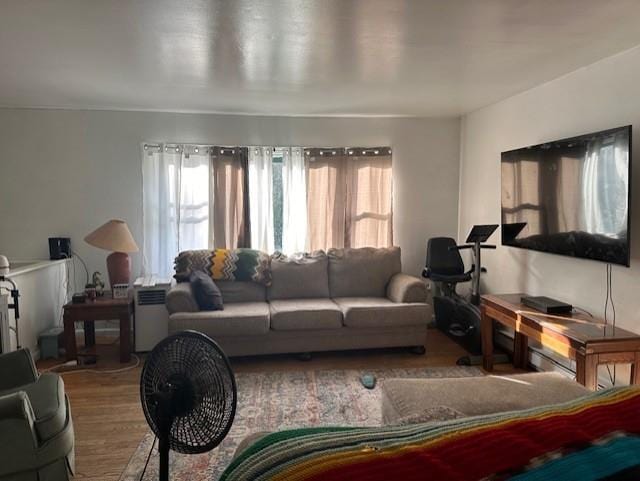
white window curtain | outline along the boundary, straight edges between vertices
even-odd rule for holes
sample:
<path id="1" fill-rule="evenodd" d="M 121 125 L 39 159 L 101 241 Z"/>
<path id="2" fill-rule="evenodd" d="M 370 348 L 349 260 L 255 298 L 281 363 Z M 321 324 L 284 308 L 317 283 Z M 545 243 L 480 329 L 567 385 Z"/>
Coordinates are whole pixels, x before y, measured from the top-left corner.
<path id="1" fill-rule="evenodd" d="M 283 167 L 282 176 L 283 198 L 283 220 L 282 249 L 284 253 L 289 254 L 306 251 L 307 247 L 307 202 L 306 179 L 306 167 L 302 148 L 285 148 L 283 152 Z"/>
<path id="2" fill-rule="evenodd" d="M 143 274 L 168 278 L 173 275 L 173 260 L 181 250 L 209 248 L 209 162 L 207 149 L 195 146 L 169 145 L 152 145 L 143 144 L 143 247 Z"/>
<path id="3" fill-rule="evenodd" d="M 182 150 L 180 177 L 180 186 L 178 230 L 178 245 L 179 251 L 198 249 L 205 249 L 211 247 L 209 232 L 209 154 L 204 152 L 206 149 L 186 145 Z"/>
<path id="4" fill-rule="evenodd" d="M 274 234 L 272 170 L 273 147 L 249 147 L 248 163 L 249 177 L 249 192 L 251 247 L 271 254 L 274 250 Z"/>
<path id="5" fill-rule="evenodd" d="M 162 277 L 170 277 L 173 269 L 173 260 L 178 250 L 177 197 L 179 190 L 179 174 L 181 159 L 181 154 L 173 149 L 169 152 L 161 146 L 150 146 L 144 145 L 142 166 L 143 174 L 143 275 L 156 275 Z"/>

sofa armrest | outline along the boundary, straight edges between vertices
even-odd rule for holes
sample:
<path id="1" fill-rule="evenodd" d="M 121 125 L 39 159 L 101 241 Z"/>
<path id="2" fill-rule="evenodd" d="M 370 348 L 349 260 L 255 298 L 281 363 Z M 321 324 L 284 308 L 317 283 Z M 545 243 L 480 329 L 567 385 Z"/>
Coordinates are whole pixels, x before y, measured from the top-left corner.
<path id="1" fill-rule="evenodd" d="M 170 314 L 178 312 L 195 312 L 200 311 L 189 282 L 183 282 L 173 285 L 167 294 L 166 301 L 166 306 Z"/>
<path id="2" fill-rule="evenodd" d="M 0 356 L 0 370 L 3 374 L 0 377 L 0 391 L 7 390 L 35 382 L 38 378 L 38 373 L 30 353 L 28 349 L 20 349 Z"/>
<path id="3" fill-rule="evenodd" d="M 397 273 L 390 280 L 387 287 L 387 297 L 392 301 L 396 303 L 425 303 L 427 300 L 427 289 L 426 285 L 423 281 L 416 277 L 401 273 Z"/>

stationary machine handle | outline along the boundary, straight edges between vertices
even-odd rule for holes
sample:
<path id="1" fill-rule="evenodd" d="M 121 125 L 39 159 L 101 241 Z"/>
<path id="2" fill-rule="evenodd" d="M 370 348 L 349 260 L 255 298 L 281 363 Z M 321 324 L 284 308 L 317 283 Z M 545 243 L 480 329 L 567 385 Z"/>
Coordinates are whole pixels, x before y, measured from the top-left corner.
<path id="1" fill-rule="evenodd" d="M 450 251 L 455 250 L 471 249 L 475 248 L 475 244 L 467 244 L 463 245 L 460 245 L 448 247 Z M 498 247 L 495 245 L 490 245 L 480 244 L 480 248 L 492 249 L 496 249 Z"/>

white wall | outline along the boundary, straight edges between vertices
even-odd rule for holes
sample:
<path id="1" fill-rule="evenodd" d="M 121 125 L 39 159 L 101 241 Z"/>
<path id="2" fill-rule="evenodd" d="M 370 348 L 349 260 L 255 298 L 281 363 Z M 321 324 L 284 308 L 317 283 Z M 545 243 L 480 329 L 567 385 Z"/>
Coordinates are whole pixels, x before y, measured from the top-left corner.
<path id="1" fill-rule="evenodd" d="M 142 210 L 140 141 L 196 142 L 245 145 L 372 146 L 389 145 L 393 147 L 394 179 L 395 244 L 402 246 L 404 269 L 419 274 L 424 262 L 426 238 L 436 235 L 454 235 L 457 227 L 459 144 L 459 119 L 375 118 L 291 118 L 131 112 L 0 109 L 0 252 L 14 258 L 48 258 L 48 236 L 71 236 L 73 248 L 88 261 L 89 269 L 105 272 L 104 259 L 106 253 L 85 244 L 82 239 L 89 232 L 110 218 L 123 218 L 128 222 L 135 238 L 142 244 Z M 134 272 L 139 272 L 141 257 L 133 255 Z"/>
<path id="2" fill-rule="evenodd" d="M 636 48 L 577 71 L 558 79 L 465 116 L 462 121 L 459 232 L 459 238 L 463 239 L 471 225 L 478 223 L 500 223 L 500 157 L 502 151 L 618 126 L 633 124 L 634 152 L 639 153 L 638 144 L 640 137 L 640 48 Z M 605 298 L 605 263 L 577 259 L 501 246 L 497 251 L 484 254 L 483 260 L 489 271 L 485 278 L 486 290 L 493 292 L 524 292 L 558 298 L 602 316 Z M 634 167 L 633 180 L 631 268 L 613 266 L 613 287 L 618 325 L 640 333 L 640 168 Z M 499 244 L 499 232 L 491 239 Z"/>
<path id="3" fill-rule="evenodd" d="M 65 260 L 40 264 L 37 269 L 18 274 L 11 275 L 20 293 L 19 304 L 20 316 L 18 321 L 20 345 L 29 349 L 35 358 L 39 358 L 38 334 L 53 327 L 63 327 L 62 316 L 62 308 L 67 299 L 66 285 L 68 268 Z M 15 327 L 15 316 L 12 308 L 9 312 L 9 321 L 11 326 Z M 16 339 L 13 331 L 10 336 L 10 344 L 13 351 L 16 347 Z"/>

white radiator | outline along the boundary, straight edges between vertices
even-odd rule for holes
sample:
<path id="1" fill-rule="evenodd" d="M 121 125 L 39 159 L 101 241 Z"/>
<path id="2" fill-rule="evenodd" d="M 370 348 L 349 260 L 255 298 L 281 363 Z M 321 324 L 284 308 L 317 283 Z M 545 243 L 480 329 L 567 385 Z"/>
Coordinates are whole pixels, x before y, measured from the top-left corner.
<path id="1" fill-rule="evenodd" d="M 9 296 L 5 294 L 6 295 L 0 295 L 0 353 L 8 353 L 11 349 L 8 306 L 9 302 Z"/>

